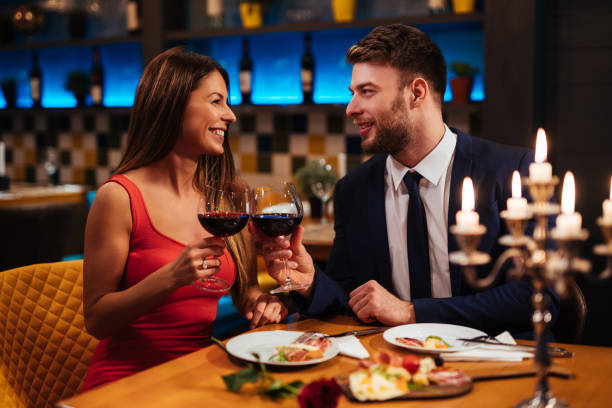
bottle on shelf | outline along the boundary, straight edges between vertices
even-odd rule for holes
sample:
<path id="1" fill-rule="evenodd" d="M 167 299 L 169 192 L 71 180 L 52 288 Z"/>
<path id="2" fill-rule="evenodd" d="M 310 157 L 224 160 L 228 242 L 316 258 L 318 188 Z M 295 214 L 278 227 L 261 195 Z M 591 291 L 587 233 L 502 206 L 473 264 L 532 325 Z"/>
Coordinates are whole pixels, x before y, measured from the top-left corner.
<path id="1" fill-rule="evenodd" d="M 41 107 L 42 91 L 42 76 L 41 71 L 38 60 L 38 53 L 34 50 L 32 64 L 29 75 L 30 77 L 30 82 L 31 96 L 33 103 L 33 107 Z"/>
<path id="2" fill-rule="evenodd" d="M 240 61 L 239 76 L 240 86 L 242 97 L 242 104 L 251 104 L 252 74 L 252 62 L 251 58 L 249 54 L 249 45 L 248 38 L 244 37 L 243 40 L 243 52 L 242 57 Z"/>
<path id="3" fill-rule="evenodd" d="M 223 11 L 224 13 L 223 4 L 223 0 L 206 0 L 206 11 L 208 22 L 208 27 L 213 28 L 221 28 L 223 25 Z"/>
<path id="4" fill-rule="evenodd" d="M 304 41 L 305 45 L 304 53 L 301 60 L 301 78 L 303 97 L 303 103 L 308 104 L 314 103 L 313 102 L 314 68 L 315 64 L 314 58 L 310 50 L 311 44 L 311 40 L 310 33 L 306 33 Z"/>
<path id="5" fill-rule="evenodd" d="M 102 106 L 103 97 L 104 79 L 104 71 L 102 65 L 100 61 L 100 53 L 98 48 L 96 47 L 93 52 L 93 63 L 90 74 L 90 85 L 91 83 L 90 91 L 91 99 L 92 97 L 93 106 Z"/>
<path id="6" fill-rule="evenodd" d="M 128 0 L 126 4 L 126 10 L 125 8 L 126 18 L 126 28 L 129 33 L 133 35 L 140 32 L 140 10 L 139 0 Z"/>
<path id="7" fill-rule="evenodd" d="M 446 0 L 428 0 L 428 7 L 430 14 L 438 14 L 445 13 L 449 11 L 448 9 Z"/>

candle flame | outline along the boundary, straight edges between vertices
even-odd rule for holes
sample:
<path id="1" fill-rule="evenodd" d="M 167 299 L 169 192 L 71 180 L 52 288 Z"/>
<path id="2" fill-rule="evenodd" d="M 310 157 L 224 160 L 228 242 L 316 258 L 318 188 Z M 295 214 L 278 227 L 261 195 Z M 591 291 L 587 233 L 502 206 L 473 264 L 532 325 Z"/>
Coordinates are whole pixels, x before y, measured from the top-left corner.
<path id="1" fill-rule="evenodd" d="M 513 173 L 512 180 L 512 197 L 515 198 L 521 198 L 521 180 L 519 172 L 515 170 Z"/>
<path id="2" fill-rule="evenodd" d="M 546 161 L 547 157 L 547 146 L 546 135 L 545 131 L 540 127 L 537 132 L 536 140 L 535 157 L 535 162 L 542 163 Z"/>
<path id="3" fill-rule="evenodd" d="M 563 214 L 569 214 L 574 213 L 575 209 L 575 182 L 574 177 L 571 171 L 567 171 L 564 177 L 561 202 L 561 206 Z"/>
<path id="4" fill-rule="evenodd" d="M 470 177 L 466 177 L 463 182 L 462 191 L 462 211 L 466 212 L 474 210 L 475 206 L 474 189 L 472 181 Z"/>

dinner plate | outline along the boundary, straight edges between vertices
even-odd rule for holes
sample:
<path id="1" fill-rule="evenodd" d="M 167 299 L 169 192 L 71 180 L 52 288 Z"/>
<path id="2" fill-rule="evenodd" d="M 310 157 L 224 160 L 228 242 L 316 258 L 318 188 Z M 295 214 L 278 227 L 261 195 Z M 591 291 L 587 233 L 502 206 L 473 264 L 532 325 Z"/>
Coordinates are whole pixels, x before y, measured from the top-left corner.
<path id="1" fill-rule="evenodd" d="M 487 334 L 477 329 L 456 325 L 432 323 L 417 323 L 397 326 L 387 330 L 383 333 L 383 337 L 387 342 L 397 346 L 422 353 L 438 354 L 439 353 L 450 353 L 472 349 L 478 347 L 478 344 L 464 342 L 456 339 L 461 338 L 471 338 Z M 446 349 L 436 349 L 406 345 L 401 343 L 396 340 L 397 337 L 407 337 L 423 341 L 429 336 L 437 336 L 443 339 L 450 347 Z"/>
<path id="2" fill-rule="evenodd" d="M 325 352 L 323 358 L 294 362 L 270 361 L 270 357 L 276 352 L 275 346 L 283 346 L 291 343 L 305 332 L 293 331 L 273 330 L 275 331 L 262 331 L 243 334 L 230 339 L 226 344 L 226 348 L 229 354 L 240 359 L 252 362 L 261 362 L 268 365 L 285 366 L 301 366 L 317 364 L 328 360 L 336 356 L 339 351 L 339 347 L 336 341 L 332 338 L 330 338 L 332 344 Z M 257 353 L 261 359 L 259 361 L 252 353 Z"/>

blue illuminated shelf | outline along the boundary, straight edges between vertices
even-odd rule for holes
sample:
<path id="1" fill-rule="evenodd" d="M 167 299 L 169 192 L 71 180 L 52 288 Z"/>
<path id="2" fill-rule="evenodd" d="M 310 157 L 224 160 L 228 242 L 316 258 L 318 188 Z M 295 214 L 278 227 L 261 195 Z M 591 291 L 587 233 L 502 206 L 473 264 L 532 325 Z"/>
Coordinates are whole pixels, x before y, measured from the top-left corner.
<path id="1" fill-rule="evenodd" d="M 0 50 L 23 50 L 38 49 L 59 47 L 88 46 L 95 46 L 111 44 L 126 43 L 133 43 L 141 41 L 141 36 L 137 35 L 132 36 L 104 37 L 86 38 L 77 40 L 61 41 L 34 42 L 19 44 L 9 44 L 0 46 Z"/>
<path id="2" fill-rule="evenodd" d="M 418 16 L 409 16 L 386 18 L 356 20 L 344 23 L 328 22 L 300 22 L 288 24 L 270 25 L 263 26 L 258 28 L 248 29 L 240 27 L 232 27 L 216 29 L 212 29 L 179 31 L 168 31 L 165 36 L 167 41 L 176 41 L 212 37 L 226 36 L 249 35 L 271 33 L 277 33 L 297 31 L 313 31 L 339 29 L 371 27 L 396 23 L 401 23 L 418 26 L 449 23 L 481 23 L 485 20 L 483 13 L 478 12 L 476 13 L 456 14 L 452 13 L 444 14 L 437 14 Z"/>

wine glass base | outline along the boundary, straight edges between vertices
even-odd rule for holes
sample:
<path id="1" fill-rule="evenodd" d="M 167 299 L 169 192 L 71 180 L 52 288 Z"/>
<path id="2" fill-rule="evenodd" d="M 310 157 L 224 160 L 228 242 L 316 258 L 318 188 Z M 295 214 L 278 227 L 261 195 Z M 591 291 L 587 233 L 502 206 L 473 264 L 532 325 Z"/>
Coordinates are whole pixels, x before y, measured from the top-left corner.
<path id="1" fill-rule="evenodd" d="M 218 293 L 227 292 L 230 288 L 230 284 L 226 280 L 219 278 L 206 278 L 195 281 L 192 285 L 201 290 L 208 292 Z"/>
<path id="2" fill-rule="evenodd" d="M 571 408 L 571 406 L 563 401 L 551 396 L 549 397 L 539 396 L 535 396 L 524 400 L 515 405 L 514 408 Z"/>
<path id="3" fill-rule="evenodd" d="M 282 285 L 274 289 L 273 289 L 268 293 L 273 294 L 289 292 L 294 290 L 305 289 L 312 285 L 306 284 L 299 284 L 291 283 L 287 285 Z"/>

